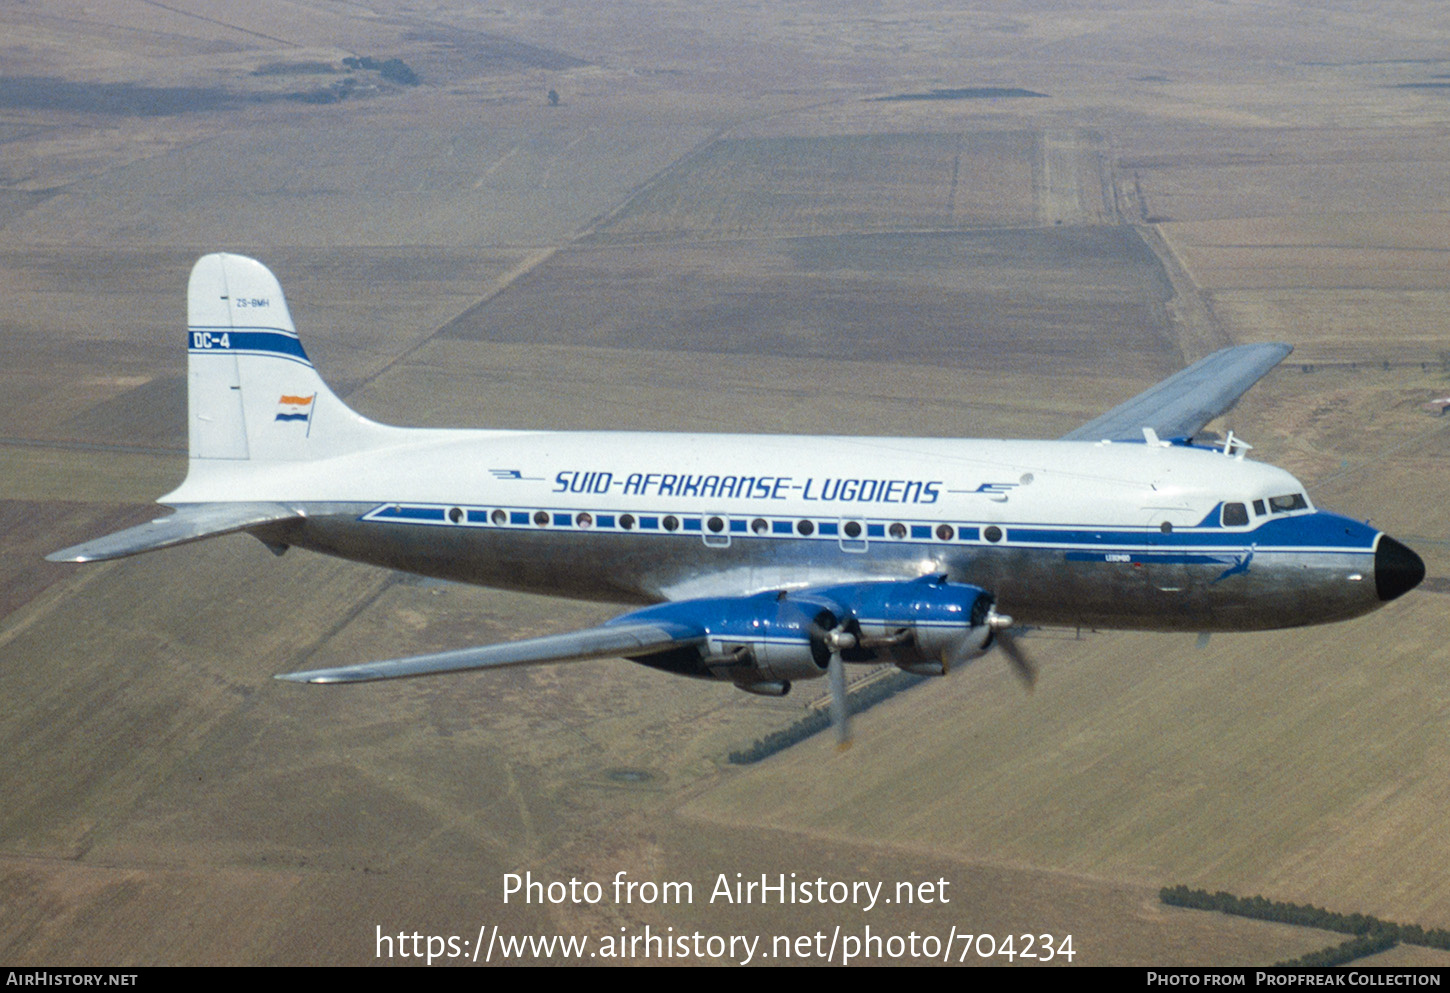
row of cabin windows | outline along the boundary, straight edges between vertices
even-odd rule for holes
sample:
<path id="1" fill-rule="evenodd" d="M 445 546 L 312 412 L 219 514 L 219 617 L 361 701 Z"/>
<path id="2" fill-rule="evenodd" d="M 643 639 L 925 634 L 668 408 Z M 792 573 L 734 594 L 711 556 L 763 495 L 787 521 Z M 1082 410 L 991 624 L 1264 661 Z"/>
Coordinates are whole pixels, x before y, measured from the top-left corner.
<path id="1" fill-rule="evenodd" d="M 863 523 L 852 520 L 841 524 L 841 531 L 847 539 L 861 539 L 864 532 Z M 549 511 L 539 510 L 532 515 L 532 523 L 540 527 L 547 527 L 555 523 L 569 524 L 568 514 L 562 522 L 556 522 Z M 721 516 L 710 516 L 704 520 L 705 528 L 714 535 L 721 535 L 727 529 L 727 522 Z M 775 533 L 778 529 L 765 519 L 757 518 L 750 522 L 750 530 L 757 535 Z M 933 532 L 940 541 L 950 541 L 957 537 L 957 529 L 949 524 L 938 524 Z M 573 515 L 572 524 L 581 529 L 590 528 L 594 522 L 594 516 L 586 510 Z M 802 536 L 810 536 L 816 532 L 816 523 L 802 518 L 795 523 L 795 531 Z M 886 530 L 891 538 L 899 540 L 905 539 L 909 532 L 905 524 L 895 521 Z M 681 519 L 673 515 L 665 515 L 659 522 L 664 531 L 673 532 L 681 528 Z M 618 526 L 624 530 L 633 530 L 639 522 L 633 514 L 624 513 L 617 518 Z M 511 522 L 511 515 L 505 510 L 495 509 L 489 517 L 493 524 L 503 526 Z M 448 512 L 448 519 L 457 525 L 466 516 L 461 508 L 455 507 Z M 986 528 L 984 535 L 988 541 L 995 542 L 1001 539 L 1001 531 L 994 526 Z"/>
<path id="2" fill-rule="evenodd" d="M 1307 509 L 1308 503 L 1302 492 L 1272 497 L 1267 500 L 1259 499 L 1252 501 L 1254 516 L 1264 516 L 1268 513 L 1283 513 Z M 1247 506 L 1243 503 L 1234 502 L 1224 504 L 1221 515 L 1222 525 L 1226 527 L 1237 527 L 1249 525 L 1250 519 Z"/>

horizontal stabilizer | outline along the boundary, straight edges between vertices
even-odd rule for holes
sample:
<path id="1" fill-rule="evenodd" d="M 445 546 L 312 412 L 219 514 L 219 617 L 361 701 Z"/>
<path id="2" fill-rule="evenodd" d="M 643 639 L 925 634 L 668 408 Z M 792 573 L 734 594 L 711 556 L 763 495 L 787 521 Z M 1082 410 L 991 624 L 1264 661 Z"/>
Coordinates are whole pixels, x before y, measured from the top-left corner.
<path id="1" fill-rule="evenodd" d="M 1292 352 L 1292 346 L 1278 342 L 1230 347 L 1215 352 L 1079 428 L 1063 436 L 1064 441 L 1141 441 L 1144 428 L 1151 428 L 1161 438 L 1191 437 L 1216 417 L 1229 410 L 1244 393 Z"/>
<path id="2" fill-rule="evenodd" d="M 275 678 L 302 683 L 351 683 L 521 665 L 647 655 L 700 641 L 704 634 L 682 625 L 666 626 L 648 623 L 613 624 L 572 632 L 513 642 L 450 651 L 400 659 L 280 674 Z"/>
<path id="3" fill-rule="evenodd" d="M 299 517 L 294 509 L 275 503 L 207 503 L 181 506 L 171 515 L 97 539 L 63 549 L 46 556 L 48 561 L 81 563 L 114 559 Z"/>

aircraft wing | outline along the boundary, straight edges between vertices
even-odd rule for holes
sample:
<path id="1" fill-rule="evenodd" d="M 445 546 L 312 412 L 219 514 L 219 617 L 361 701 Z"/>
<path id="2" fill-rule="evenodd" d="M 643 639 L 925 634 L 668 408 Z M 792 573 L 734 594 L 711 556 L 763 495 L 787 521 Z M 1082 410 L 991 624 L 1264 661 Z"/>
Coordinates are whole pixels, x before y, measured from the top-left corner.
<path id="1" fill-rule="evenodd" d="M 1292 352 L 1291 344 L 1264 343 L 1225 348 L 1198 361 L 1128 401 L 1063 436 L 1063 440 L 1094 441 L 1141 441 L 1144 427 L 1151 428 L 1162 438 L 1191 437 L 1210 421 L 1230 409 L 1248 389 Z"/>
<path id="2" fill-rule="evenodd" d="M 352 683 L 522 665 L 623 657 L 638 657 L 698 643 L 705 637 L 704 632 L 687 625 L 664 622 L 660 623 L 619 623 L 531 639 L 391 660 L 279 674 L 275 678 L 301 683 Z"/>
<path id="3" fill-rule="evenodd" d="M 172 515 L 49 554 L 46 559 L 52 562 L 89 562 L 113 559 L 190 542 L 298 517 L 297 511 L 282 504 L 260 503 L 217 503 L 180 506 Z"/>

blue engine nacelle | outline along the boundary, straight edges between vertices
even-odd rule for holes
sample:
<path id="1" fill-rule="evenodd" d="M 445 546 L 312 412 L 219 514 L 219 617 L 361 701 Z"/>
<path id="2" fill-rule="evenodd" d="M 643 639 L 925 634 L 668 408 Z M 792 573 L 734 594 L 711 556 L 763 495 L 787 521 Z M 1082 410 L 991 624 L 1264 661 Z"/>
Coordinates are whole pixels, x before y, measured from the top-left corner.
<path id="1" fill-rule="evenodd" d="M 820 604 L 800 600 L 788 594 L 770 593 L 748 597 L 704 599 L 663 605 L 628 614 L 628 620 L 666 621 L 690 629 L 701 638 L 697 648 L 686 650 L 686 656 L 665 661 L 684 665 L 691 675 L 731 680 L 741 684 L 778 683 L 787 685 L 795 680 L 816 678 L 824 674 L 831 655 L 823 639 L 835 622 L 835 615 Z M 645 664 L 658 664 L 656 659 L 644 658 Z"/>
<path id="2" fill-rule="evenodd" d="M 728 679 L 744 687 L 769 684 L 774 692 L 785 693 L 791 681 L 824 676 L 834 650 L 847 662 L 865 663 L 892 662 L 909 672 L 937 676 L 991 647 L 993 596 L 974 586 L 948 583 L 944 577 L 932 576 L 916 580 L 868 582 L 742 597 L 684 601 L 647 608 L 619 618 L 619 622 L 642 621 L 668 625 L 699 637 L 698 646 L 636 659 L 644 664 L 702 678 Z"/>

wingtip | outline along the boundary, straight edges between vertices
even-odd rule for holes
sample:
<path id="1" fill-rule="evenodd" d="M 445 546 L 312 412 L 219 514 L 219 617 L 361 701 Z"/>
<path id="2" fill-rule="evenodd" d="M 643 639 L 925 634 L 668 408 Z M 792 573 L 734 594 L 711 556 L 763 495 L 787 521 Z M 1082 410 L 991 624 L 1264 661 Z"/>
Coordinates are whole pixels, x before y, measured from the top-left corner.
<path id="1" fill-rule="evenodd" d="M 274 679 L 301 684 L 307 684 L 335 682 L 339 680 L 315 677 L 305 672 L 296 672 L 292 673 L 279 673 L 274 675 Z"/>
<path id="2" fill-rule="evenodd" d="M 370 681 L 378 677 L 364 674 L 354 674 L 346 671 L 334 670 L 312 670 L 287 673 L 279 673 L 274 675 L 274 679 L 302 684 L 321 685 L 330 685 L 363 682 Z"/>
<path id="3" fill-rule="evenodd" d="M 93 541 L 65 547 L 50 553 L 44 556 L 46 561 L 56 563 L 86 563 L 98 561 L 102 561 L 111 556 L 99 553 L 92 547 L 97 543 Z"/>

